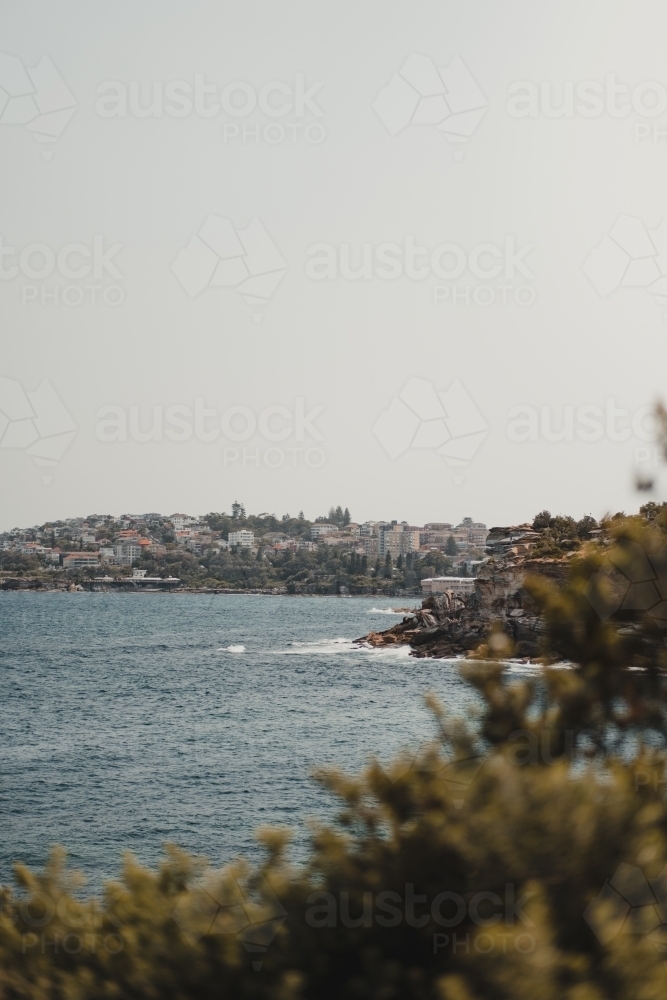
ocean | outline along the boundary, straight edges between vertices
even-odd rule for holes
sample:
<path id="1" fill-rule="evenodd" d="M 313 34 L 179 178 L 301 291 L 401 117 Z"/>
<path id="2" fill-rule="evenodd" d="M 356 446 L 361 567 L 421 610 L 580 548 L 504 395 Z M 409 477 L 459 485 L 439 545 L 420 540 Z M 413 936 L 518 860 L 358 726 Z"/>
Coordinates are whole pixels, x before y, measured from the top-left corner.
<path id="1" fill-rule="evenodd" d="M 391 609 L 406 599 L 197 595 L 5 592 L 0 594 L 0 883 L 9 881 L 16 860 L 39 869 L 54 843 L 66 846 L 72 866 L 84 872 L 92 886 L 118 874 L 123 853 L 131 850 L 143 864 L 156 865 L 168 840 L 220 866 L 240 854 L 256 861 L 261 856 L 252 832 L 261 825 L 285 825 L 293 830 L 292 858 L 297 861 L 308 851 L 308 817 L 329 821 L 335 816 L 336 801 L 312 779 L 313 768 L 332 765 L 354 773 L 374 754 L 385 762 L 397 751 L 433 737 L 436 728 L 422 698 L 433 690 L 450 711 L 469 716 L 477 700 L 452 661 L 415 659 L 405 647 L 377 650 L 355 648 L 352 639 L 401 620 Z"/>

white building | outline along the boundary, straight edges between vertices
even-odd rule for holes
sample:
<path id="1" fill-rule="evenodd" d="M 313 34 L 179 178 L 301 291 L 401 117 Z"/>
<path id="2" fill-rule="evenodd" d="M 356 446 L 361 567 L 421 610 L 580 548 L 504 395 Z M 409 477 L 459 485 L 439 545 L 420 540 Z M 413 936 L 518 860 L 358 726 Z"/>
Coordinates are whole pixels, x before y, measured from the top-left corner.
<path id="1" fill-rule="evenodd" d="M 475 592 L 475 579 L 466 577 L 435 577 L 422 579 L 421 584 L 422 592 L 426 594 L 433 594 L 451 592 L 458 596 L 468 595 Z"/>
<path id="2" fill-rule="evenodd" d="M 229 532 L 228 539 L 228 544 L 230 548 L 242 548 L 251 549 L 254 545 L 254 532 L 247 529 L 243 529 L 233 532 Z"/>
<path id="3" fill-rule="evenodd" d="M 338 530 L 335 525 L 327 523 L 319 523 L 311 526 L 311 539 L 316 540 L 322 536 L 336 533 Z"/>
<path id="4" fill-rule="evenodd" d="M 119 565 L 131 565 L 140 557 L 141 551 L 141 546 L 133 541 L 123 541 L 113 546 L 114 558 L 115 562 Z"/>
<path id="5" fill-rule="evenodd" d="M 171 519 L 175 531 L 182 531 L 187 529 L 198 530 L 200 526 L 199 520 L 186 515 L 174 514 Z"/>
<path id="6" fill-rule="evenodd" d="M 99 566 L 99 554 L 96 552 L 91 553 L 83 552 L 68 553 L 63 558 L 63 567 L 67 570 L 95 567 Z"/>

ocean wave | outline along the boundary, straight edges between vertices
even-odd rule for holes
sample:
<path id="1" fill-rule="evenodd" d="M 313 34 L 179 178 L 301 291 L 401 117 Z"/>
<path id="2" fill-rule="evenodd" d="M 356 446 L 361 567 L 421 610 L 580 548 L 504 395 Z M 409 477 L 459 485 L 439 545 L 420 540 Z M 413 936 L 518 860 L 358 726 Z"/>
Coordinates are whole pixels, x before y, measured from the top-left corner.
<path id="1" fill-rule="evenodd" d="M 246 646 L 239 644 L 237 645 L 230 645 L 226 647 L 221 647 L 216 651 L 220 652 L 224 651 L 228 652 L 237 653 L 241 653 L 246 651 Z"/>
<path id="2" fill-rule="evenodd" d="M 505 663 L 508 673 L 540 673 L 544 671 L 544 666 L 538 663 L 510 660 Z M 556 670 L 565 670 L 569 671 L 573 669 L 573 665 L 566 661 L 560 661 L 549 666 L 549 669 Z"/>
<path id="3" fill-rule="evenodd" d="M 372 607 L 374 608 L 368 609 L 367 613 L 372 614 L 401 615 L 408 613 L 408 609 L 379 608 Z"/>
<path id="4" fill-rule="evenodd" d="M 300 655 L 316 653 L 320 653 L 324 651 L 337 652 L 343 652 L 353 649 L 353 640 L 346 638 L 339 637 L 337 638 L 327 638 L 300 642 L 296 641 L 289 643 L 289 648 L 276 650 L 274 652 L 278 654 L 287 655 Z"/>
<path id="5" fill-rule="evenodd" d="M 314 656 L 325 654 L 360 654 L 369 655 L 375 658 L 389 657 L 393 659 L 410 657 L 411 651 L 409 645 L 403 644 L 384 647 L 373 647 L 359 643 L 352 639 L 346 638 L 312 640 L 307 642 L 293 642 L 286 648 L 271 651 L 273 655 Z"/>

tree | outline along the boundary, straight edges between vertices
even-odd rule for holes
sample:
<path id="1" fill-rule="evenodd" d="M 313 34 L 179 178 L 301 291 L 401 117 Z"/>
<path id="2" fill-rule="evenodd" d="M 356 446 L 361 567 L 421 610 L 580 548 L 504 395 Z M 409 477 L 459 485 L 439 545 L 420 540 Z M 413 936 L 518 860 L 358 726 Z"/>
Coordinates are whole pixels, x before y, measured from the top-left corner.
<path id="1" fill-rule="evenodd" d="M 402 552 L 398 557 L 396 564 L 396 566 L 399 571 L 403 569 L 404 564 L 404 560 Z"/>
<path id="2" fill-rule="evenodd" d="M 546 510 L 543 510 L 534 517 L 532 525 L 533 529 L 537 531 L 550 527 L 552 520 L 550 512 Z"/>
<path id="3" fill-rule="evenodd" d="M 385 556 L 384 569 L 383 577 L 390 579 L 392 575 L 392 560 L 391 555 L 388 551 Z"/>
<path id="4" fill-rule="evenodd" d="M 445 554 L 451 556 L 455 556 L 458 552 L 455 539 L 451 533 L 447 539 L 445 550 Z"/>
<path id="5" fill-rule="evenodd" d="M 346 507 L 343 514 L 342 524 L 345 526 L 349 525 L 351 520 L 350 512 L 348 507 Z"/>
<path id="6" fill-rule="evenodd" d="M 234 501 L 231 508 L 232 512 L 232 517 L 235 521 L 244 518 L 245 518 L 246 514 L 245 510 L 244 505 L 238 502 L 239 501 Z"/>
<path id="7" fill-rule="evenodd" d="M 592 532 L 598 528 L 598 523 L 591 515 L 586 515 L 576 523 L 576 527 L 579 538 L 584 539 L 590 538 Z M 640 507 L 640 514 L 642 510 Z"/>

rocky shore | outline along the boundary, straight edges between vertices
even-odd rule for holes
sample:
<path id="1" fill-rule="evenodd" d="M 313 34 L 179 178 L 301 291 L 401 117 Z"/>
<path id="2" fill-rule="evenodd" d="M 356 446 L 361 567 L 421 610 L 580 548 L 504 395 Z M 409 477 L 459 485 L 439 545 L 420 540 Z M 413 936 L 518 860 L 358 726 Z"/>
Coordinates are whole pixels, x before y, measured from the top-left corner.
<path id="1" fill-rule="evenodd" d="M 532 554 L 540 537 L 525 524 L 514 528 L 494 529 L 496 536 L 490 539 L 491 558 L 480 567 L 473 594 L 463 597 L 447 592 L 425 596 L 421 608 L 406 615 L 400 623 L 382 632 L 371 632 L 355 641 L 375 647 L 408 643 L 416 657 L 448 658 L 466 654 L 484 643 L 492 623 L 499 623 L 514 643 L 516 657 L 528 660 L 539 656 L 543 622 L 523 585 L 526 575 L 542 575 L 562 583 L 566 577 L 570 553 L 554 558 L 533 558 Z"/>

